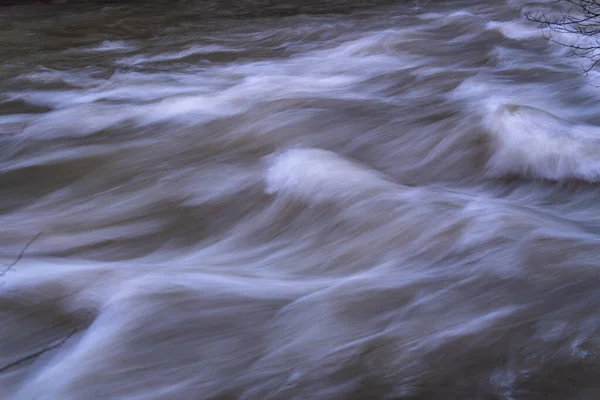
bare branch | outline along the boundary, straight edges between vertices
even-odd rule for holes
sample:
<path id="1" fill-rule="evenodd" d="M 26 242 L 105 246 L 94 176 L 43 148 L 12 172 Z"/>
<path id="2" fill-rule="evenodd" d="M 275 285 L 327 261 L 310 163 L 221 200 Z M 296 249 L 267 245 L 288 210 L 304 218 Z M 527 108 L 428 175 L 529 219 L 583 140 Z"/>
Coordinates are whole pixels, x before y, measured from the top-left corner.
<path id="1" fill-rule="evenodd" d="M 68 335 L 59 340 L 54 342 L 38 351 L 32 353 L 28 355 L 10 363 L 4 366 L 0 367 L 0 374 L 5 372 L 23 363 L 34 359 L 42 355 L 47 352 L 57 348 L 63 344 L 76 333 L 80 330 L 78 329 L 73 329 Z"/>
<path id="2" fill-rule="evenodd" d="M 0 277 L 4 276 L 7 273 L 20 261 L 31 244 L 41 236 L 44 232 L 42 232 L 44 231 L 40 232 L 29 241 L 24 247 L 15 260 L 4 269 L 4 270 L 0 271 Z"/>
<path id="3" fill-rule="evenodd" d="M 551 31 L 548 36 L 549 40 L 570 49 L 573 55 L 589 59 L 592 64 L 583 67 L 585 73 L 587 74 L 599 64 L 600 56 L 600 0 L 556 0 L 555 3 L 563 6 L 562 11 L 550 14 L 540 11 L 533 13 L 525 13 L 527 19 L 538 24 L 539 28 L 547 28 Z M 586 43 L 580 44 L 567 42 L 567 39 L 557 38 L 551 32 L 566 34 L 572 34 L 578 37 L 586 37 Z"/>

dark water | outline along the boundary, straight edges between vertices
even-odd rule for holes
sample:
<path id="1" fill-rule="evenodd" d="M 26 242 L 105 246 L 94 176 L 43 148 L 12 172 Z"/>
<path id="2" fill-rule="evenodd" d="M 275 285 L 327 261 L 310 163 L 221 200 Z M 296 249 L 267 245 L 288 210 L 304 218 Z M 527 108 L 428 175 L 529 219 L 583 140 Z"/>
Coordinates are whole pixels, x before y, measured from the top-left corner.
<path id="1" fill-rule="evenodd" d="M 280 2 L 276 1 L 85 2 L 0 8 L 0 251 L 5 268 L 0 281 L 0 399 L 154 399 L 329 399 L 598 399 L 600 395 L 600 141 L 597 74 L 582 75 L 581 63 L 522 17 L 523 12 L 552 6 L 518 1 Z M 562 36 L 564 42 L 586 44 L 576 37 Z"/>

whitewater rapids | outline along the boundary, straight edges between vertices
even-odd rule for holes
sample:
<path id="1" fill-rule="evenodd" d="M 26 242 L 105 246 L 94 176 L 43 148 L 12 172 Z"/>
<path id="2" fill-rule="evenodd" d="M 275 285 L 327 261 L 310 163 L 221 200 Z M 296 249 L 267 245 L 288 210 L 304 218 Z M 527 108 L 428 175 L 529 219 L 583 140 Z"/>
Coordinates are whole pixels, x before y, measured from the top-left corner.
<path id="1" fill-rule="evenodd" d="M 95 1 L 0 7 L 0 262 L 0 400 L 204 400 L 364 400 L 368 399 L 595 400 L 600 398 L 600 96 L 595 73 L 582 74 L 581 63 L 523 17 L 524 12 L 554 7 L 553 2 L 487 1 L 248 1 L 152 0 L 144 3 Z"/>

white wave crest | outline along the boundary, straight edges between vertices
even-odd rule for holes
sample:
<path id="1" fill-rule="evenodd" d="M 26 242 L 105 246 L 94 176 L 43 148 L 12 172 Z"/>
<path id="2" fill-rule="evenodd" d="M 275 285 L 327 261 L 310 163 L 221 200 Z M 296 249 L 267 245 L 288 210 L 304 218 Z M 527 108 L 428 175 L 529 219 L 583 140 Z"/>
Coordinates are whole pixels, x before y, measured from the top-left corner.
<path id="1" fill-rule="evenodd" d="M 332 152 L 319 149 L 291 149 L 269 157 L 269 166 L 266 177 L 266 192 L 270 194 L 280 194 L 285 195 L 309 202 L 324 202 L 341 200 L 354 197 L 360 194 L 371 193 L 387 189 L 393 189 L 396 185 L 385 176 L 374 170 L 363 167 L 359 164 L 345 159 Z"/>
<path id="2" fill-rule="evenodd" d="M 490 136 L 493 153 L 487 165 L 488 171 L 494 175 L 505 175 L 514 174 L 553 180 L 578 179 L 594 182 L 600 180 L 600 130 L 591 126 L 575 124 L 542 110 L 530 107 L 510 104 L 501 106 L 489 115 L 486 121 Z"/>
<path id="3" fill-rule="evenodd" d="M 529 24 L 519 21 L 506 21 L 502 22 L 496 21 L 491 21 L 486 24 L 486 30 L 490 30 L 499 32 L 506 38 L 514 40 L 529 40 L 543 38 L 545 33 L 533 24 Z"/>

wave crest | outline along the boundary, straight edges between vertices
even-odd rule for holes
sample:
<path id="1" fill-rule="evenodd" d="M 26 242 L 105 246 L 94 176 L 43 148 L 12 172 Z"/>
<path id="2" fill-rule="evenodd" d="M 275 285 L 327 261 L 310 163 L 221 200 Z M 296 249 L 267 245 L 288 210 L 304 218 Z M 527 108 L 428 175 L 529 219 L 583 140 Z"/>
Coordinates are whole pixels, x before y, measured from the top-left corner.
<path id="1" fill-rule="evenodd" d="M 487 165 L 488 172 L 493 175 L 515 175 L 553 180 L 578 179 L 596 183 L 600 178 L 600 130 L 595 127 L 576 124 L 536 108 L 512 104 L 506 104 L 499 107 L 489 115 L 486 121 L 492 153 Z"/>

